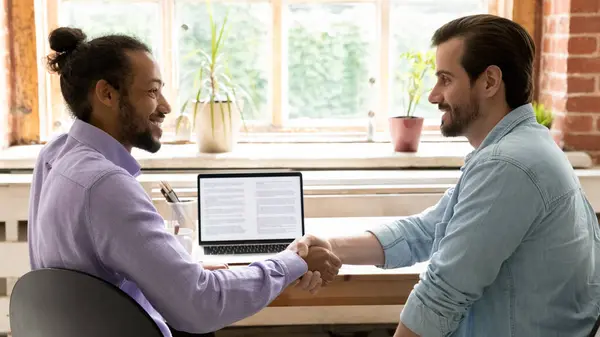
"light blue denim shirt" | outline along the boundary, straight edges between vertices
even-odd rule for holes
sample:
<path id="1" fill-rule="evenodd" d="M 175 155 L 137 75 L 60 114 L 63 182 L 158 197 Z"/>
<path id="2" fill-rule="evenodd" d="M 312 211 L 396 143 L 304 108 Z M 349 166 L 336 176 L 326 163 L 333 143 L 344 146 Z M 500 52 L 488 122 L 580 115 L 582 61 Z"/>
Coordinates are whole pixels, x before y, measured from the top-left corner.
<path id="1" fill-rule="evenodd" d="M 457 337 L 587 337 L 600 313 L 600 230 L 595 213 L 586 198 L 572 167 L 563 152 L 556 146 L 547 129 L 536 122 L 531 104 L 515 109 L 499 122 L 477 149 L 467 156 L 460 178 L 455 187 L 448 190 L 436 205 L 415 216 L 404 218 L 372 230 L 385 249 L 385 268 L 397 268 L 429 260 L 428 267 L 411 293 L 400 316 L 403 324 L 422 337 L 452 336 Z"/>

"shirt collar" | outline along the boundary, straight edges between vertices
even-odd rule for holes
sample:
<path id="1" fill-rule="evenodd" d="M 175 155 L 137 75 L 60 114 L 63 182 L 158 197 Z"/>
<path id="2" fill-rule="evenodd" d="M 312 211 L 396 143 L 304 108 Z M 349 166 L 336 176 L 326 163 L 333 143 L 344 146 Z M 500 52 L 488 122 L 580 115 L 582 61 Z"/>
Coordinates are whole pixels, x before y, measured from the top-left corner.
<path id="1" fill-rule="evenodd" d="M 536 121 L 532 104 L 528 103 L 528 104 L 523 105 L 516 108 L 510 112 L 502 119 L 496 125 L 488 134 L 478 148 L 467 155 L 465 159 L 465 164 L 477 153 L 488 146 L 496 143 L 520 124 L 526 121 Z"/>
<path id="2" fill-rule="evenodd" d="M 125 147 L 114 138 L 102 130 L 88 123 L 82 121 L 76 118 L 69 132 L 69 136 L 86 145 L 94 149 L 100 153 L 106 158 L 116 165 L 124 169 L 133 176 L 139 176 L 141 168 L 139 164 L 131 154 L 127 151 Z"/>

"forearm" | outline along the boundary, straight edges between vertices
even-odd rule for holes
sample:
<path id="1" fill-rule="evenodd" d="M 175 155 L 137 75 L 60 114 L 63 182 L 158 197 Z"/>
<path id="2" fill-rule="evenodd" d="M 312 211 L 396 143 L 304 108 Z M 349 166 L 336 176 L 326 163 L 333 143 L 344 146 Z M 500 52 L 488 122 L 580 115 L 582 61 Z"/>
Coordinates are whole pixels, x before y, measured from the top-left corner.
<path id="1" fill-rule="evenodd" d="M 136 180 L 124 174 L 119 173 L 108 176 L 96 186 L 88 204 L 98 206 L 89 211 L 89 227 L 96 256 L 110 274 L 130 281 L 136 285 L 135 293 L 141 292 L 148 301 L 172 327 L 178 330 L 196 333 L 213 331 L 256 313 L 267 305 L 288 286 L 307 272 L 307 264 L 298 254 L 287 250 L 269 259 L 244 267 L 213 271 L 205 270 L 183 247 L 174 236 L 165 231 L 163 218 L 158 214 Z M 121 190 L 131 192 L 121 194 Z M 101 211 L 108 209 L 112 212 Z"/>
<path id="2" fill-rule="evenodd" d="M 268 260 L 255 263 L 248 267 L 232 268 L 228 270 L 220 270 L 212 272 L 204 284 L 205 288 L 196 290 L 193 300 L 193 308 L 195 312 L 195 320 L 196 332 L 204 332 L 215 331 L 254 314 L 264 308 L 282 292 L 291 283 L 303 274 L 299 273 L 300 266 L 292 266 L 297 263 L 288 255 L 281 260 Z"/>
<path id="3" fill-rule="evenodd" d="M 343 264 L 358 265 L 384 265 L 384 251 L 378 239 L 371 232 L 366 232 L 358 235 L 343 237 L 337 237 L 329 239 L 333 249 L 333 253 L 339 257 Z"/>

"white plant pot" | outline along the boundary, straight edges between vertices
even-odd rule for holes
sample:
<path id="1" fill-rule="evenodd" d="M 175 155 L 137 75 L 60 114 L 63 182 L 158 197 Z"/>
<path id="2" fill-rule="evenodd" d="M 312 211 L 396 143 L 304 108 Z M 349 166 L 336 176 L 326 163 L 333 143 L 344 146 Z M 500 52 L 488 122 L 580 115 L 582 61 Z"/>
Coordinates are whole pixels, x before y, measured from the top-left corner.
<path id="1" fill-rule="evenodd" d="M 211 111 L 210 104 L 199 103 L 196 118 L 195 128 L 199 152 L 204 153 L 218 153 L 231 152 L 238 142 L 241 124 L 241 118 L 239 109 L 234 103 L 229 104 L 231 108 L 231 113 L 229 113 L 228 104 L 224 102 L 222 103 L 213 103 L 213 112 L 214 120 L 211 121 Z M 193 104 L 191 107 L 193 117 Z"/>
<path id="2" fill-rule="evenodd" d="M 186 115 L 179 115 L 175 121 L 176 128 L 175 137 L 175 143 L 185 143 L 191 141 L 192 130 L 194 126 L 191 121 L 191 118 Z"/>

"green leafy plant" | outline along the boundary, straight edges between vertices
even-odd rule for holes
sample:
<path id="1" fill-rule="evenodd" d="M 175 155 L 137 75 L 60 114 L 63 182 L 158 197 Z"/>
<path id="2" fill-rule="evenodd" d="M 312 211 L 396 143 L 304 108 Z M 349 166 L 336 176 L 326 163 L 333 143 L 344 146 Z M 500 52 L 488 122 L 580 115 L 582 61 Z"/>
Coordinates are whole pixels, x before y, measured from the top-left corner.
<path id="1" fill-rule="evenodd" d="M 401 81 L 405 90 L 406 97 L 402 100 L 406 117 L 413 117 L 415 110 L 421 99 L 421 96 L 432 89 L 426 87 L 428 76 L 433 76 L 435 68 L 435 54 L 433 50 L 425 52 L 408 51 L 401 54 L 399 58 L 403 61 L 402 64 L 408 66 L 408 71 L 399 74 L 398 77 Z M 404 104 L 407 97 L 408 104 Z"/>
<path id="2" fill-rule="evenodd" d="M 210 3 L 208 0 L 207 9 L 209 18 L 210 32 L 210 49 L 197 48 L 185 57 L 200 57 L 200 64 L 197 70 L 197 76 L 194 77 L 194 88 L 192 97 L 187 99 L 182 106 L 181 113 L 185 112 L 189 103 L 193 104 L 193 109 L 192 120 L 195 124 L 197 114 L 203 111 L 208 104 L 210 112 L 212 134 L 214 138 L 215 124 L 215 118 L 220 118 L 224 125 L 226 112 L 229 118 L 230 128 L 232 121 L 232 103 L 236 106 L 240 114 L 245 129 L 246 127 L 242 107 L 239 103 L 243 100 L 245 104 L 249 104 L 253 109 L 253 103 L 251 98 L 243 88 L 232 80 L 228 66 L 228 59 L 227 55 L 223 50 L 227 36 L 228 24 L 228 14 L 227 12 L 220 24 L 215 21 Z M 220 116 L 215 116 L 215 104 L 219 104 L 221 113 Z M 187 25 L 183 25 L 181 29 L 188 30 Z"/>
<path id="3" fill-rule="evenodd" d="M 543 104 L 534 101 L 532 104 L 536 118 L 537 122 L 540 124 L 549 128 L 551 127 L 553 120 L 553 115 L 551 110 L 546 108 Z"/>

